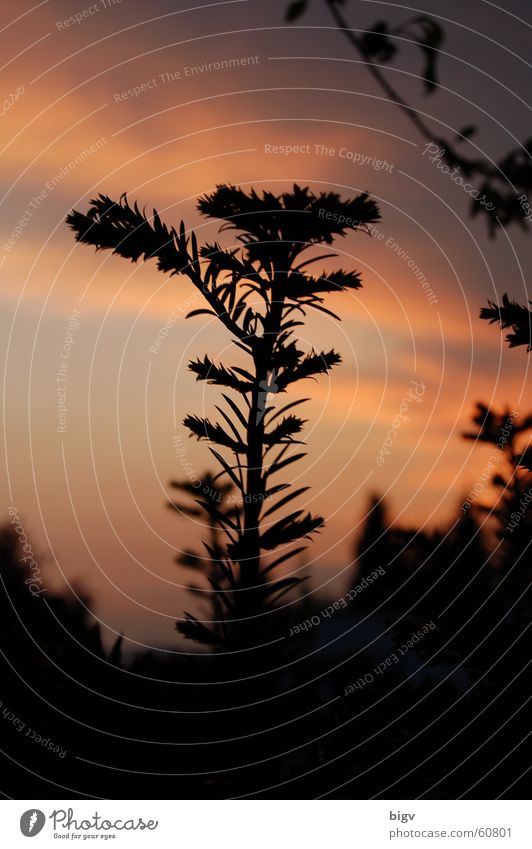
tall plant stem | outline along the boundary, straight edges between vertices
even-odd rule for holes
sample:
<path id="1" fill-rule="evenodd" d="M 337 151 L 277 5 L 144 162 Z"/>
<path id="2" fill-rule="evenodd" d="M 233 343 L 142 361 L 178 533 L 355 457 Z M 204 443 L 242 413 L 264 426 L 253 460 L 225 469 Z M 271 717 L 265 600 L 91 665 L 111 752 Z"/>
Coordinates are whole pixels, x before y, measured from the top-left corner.
<path id="1" fill-rule="evenodd" d="M 248 420 L 247 435 L 247 473 L 244 509 L 244 544 L 245 558 L 241 563 L 241 586 L 249 590 L 258 584 L 260 576 L 260 513 L 263 500 L 264 480 L 264 444 L 265 420 L 263 399 L 271 364 L 271 360 L 281 327 L 284 302 L 281 286 L 280 275 L 274 275 L 272 287 L 272 302 L 261 344 L 255 347 L 254 356 L 255 379 Z"/>

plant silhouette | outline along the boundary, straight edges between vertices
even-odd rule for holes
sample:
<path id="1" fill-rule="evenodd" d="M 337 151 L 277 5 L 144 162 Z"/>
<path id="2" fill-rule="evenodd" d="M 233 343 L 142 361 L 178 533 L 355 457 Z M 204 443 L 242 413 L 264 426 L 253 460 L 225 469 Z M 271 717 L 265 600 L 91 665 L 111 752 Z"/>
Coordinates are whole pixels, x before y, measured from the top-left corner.
<path id="1" fill-rule="evenodd" d="M 501 329 L 511 328 L 513 332 L 505 337 L 510 348 L 526 345 L 528 353 L 532 348 L 532 314 L 528 308 L 510 299 L 506 292 L 502 297 L 502 303 L 498 303 L 488 300 L 488 307 L 482 308 L 480 312 L 480 318 L 491 323 L 499 322 Z"/>
<path id="2" fill-rule="evenodd" d="M 177 622 L 177 628 L 183 635 L 192 639 L 197 639 L 201 631 L 201 641 L 212 646 L 225 645 L 228 636 L 225 629 L 223 606 L 215 587 L 225 584 L 224 549 L 223 535 L 220 522 L 213 513 L 213 507 L 219 513 L 224 513 L 227 522 L 238 521 L 239 509 L 234 500 L 234 487 L 231 481 L 223 482 L 210 471 L 206 471 L 198 480 L 173 480 L 170 485 L 181 494 L 180 500 L 174 499 L 167 505 L 181 515 L 195 519 L 199 519 L 206 516 L 209 524 L 209 538 L 205 542 L 208 558 L 194 550 L 185 550 L 175 557 L 177 564 L 201 574 L 205 577 L 213 590 L 209 597 L 210 604 L 206 611 L 206 616 L 212 627 L 203 629 L 200 622 L 190 614 L 186 614 L 184 621 Z M 188 587 L 190 592 L 197 594 L 199 599 L 204 599 L 205 593 L 202 587 L 193 584 Z"/>
<path id="3" fill-rule="evenodd" d="M 494 504 L 474 503 L 475 509 L 495 520 L 495 532 L 499 540 L 505 540 L 507 545 L 503 547 L 504 561 L 515 563 L 518 558 L 515 540 L 519 539 L 527 544 L 530 536 L 528 521 L 521 523 L 516 511 L 520 509 L 530 486 L 530 473 L 525 467 L 526 462 L 527 446 L 532 428 L 532 415 L 518 416 L 518 412 L 508 409 L 498 412 L 482 403 L 477 403 L 477 414 L 472 418 L 477 430 L 463 434 L 466 439 L 494 446 L 494 451 L 486 467 L 486 471 L 491 473 L 491 483 L 501 493 Z M 505 549 L 511 541 L 511 555 L 508 559 Z"/>
<path id="4" fill-rule="evenodd" d="M 516 422 L 509 409 L 499 414 L 483 404 L 477 404 L 478 412 L 473 421 L 480 427 L 478 433 L 465 435 L 470 438 L 494 444 L 500 443 L 501 432 L 509 433 L 504 442 L 503 450 L 505 462 L 502 469 L 493 474 L 492 483 L 502 491 L 495 505 L 483 508 L 496 518 L 496 533 L 502 544 L 501 567 L 507 569 L 519 564 L 518 571 L 525 574 L 525 581 L 530 579 L 526 565 L 532 530 L 532 517 L 529 510 L 532 476 L 532 449 L 530 442 L 532 427 L 532 414 L 520 415 Z M 511 332 L 505 336 L 509 348 L 525 346 L 528 353 L 532 348 L 532 314 L 528 308 L 512 300 L 504 293 L 500 303 L 488 299 L 488 306 L 481 309 L 479 317 L 492 323 L 498 322 L 502 330 L 511 328 Z"/>
<path id="5" fill-rule="evenodd" d="M 223 550 L 208 541 L 204 543 L 210 558 L 208 581 L 217 598 L 218 621 L 213 629 L 189 614 L 181 630 L 189 637 L 210 645 L 245 646 L 261 643 L 263 614 L 274 609 L 280 598 L 300 583 L 298 576 L 272 577 L 275 570 L 305 548 L 304 543 L 323 525 L 323 519 L 298 508 L 273 521 L 272 516 L 306 491 L 279 480 L 278 474 L 306 455 L 298 447 L 305 422 L 292 411 L 307 399 L 295 399 L 278 408 L 270 404 L 271 394 L 284 394 L 299 382 L 328 372 L 341 361 L 337 351 L 304 350 L 296 334 L 310 309 L 339 318 L 324 305 L 325 297 L 362 286 L 358 272 L 338 270 L 312 277 L 308 269 L 315 262 L 336 254 L 315 255 L 314 247 L 332 244 L 336 236 L 344 236 L 348 229 L 359 229 L 380 219 L 376 203 L 365 193 L 346 201 L 332 191 L 318 194 L 297 185 L 279 197 L 265 190 L 262 195 L 230 185 L 219 185 L 215 191 L 198 199 L 198 209 L 203 216 L 224 222 L 220 230 L 236 230 L 236 247 L 224 248 L 217 242 L 199 247 L 194 232 L 187 233 L 183 220 L 178 229 L 164 225 L 155 209 L 150 218 L 124 195 L 116 202 L 102 194 L 91 202 L 88 214 L 75 211 L 66 218 L 78 241 L 111 251 L 131 261 L 156 259 L 159 271 L 186 276 L 206 300 L 206 308 L 193 310 L 188 317 L 208 314 L 217 318 L 229 332 L 236 347 L 247 356 L 248 368 L 215 362 L 208 354 L 188 363 L 196 379 L 220 387 L 225 405 L 216 407 L 221 418 L 217 423 L 193 413 L 183 419 L 192 436 L 207 442 L 222 471 L 208 480 L 208 490 L 222 477 L 234 486 L 240 498 L 240 509 L 227 511 L 209 496 L 199 499 L 199 505 L 226 538 Z M 268 559 L 280 547 L 283 551 Z"/>

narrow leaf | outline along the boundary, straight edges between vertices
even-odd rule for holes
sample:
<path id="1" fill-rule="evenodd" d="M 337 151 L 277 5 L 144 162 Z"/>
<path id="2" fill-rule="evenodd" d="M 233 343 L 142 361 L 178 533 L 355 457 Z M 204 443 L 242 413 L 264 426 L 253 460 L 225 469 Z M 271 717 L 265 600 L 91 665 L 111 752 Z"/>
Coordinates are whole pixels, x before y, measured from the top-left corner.
<path id="1" fill-rule="evenodd" d="M 290 4 L 285 14 L 285 20 L 289 23 L 291 23 L 298 19 L 306 10 L 308 4 L 308 0 L 294 0 Z"/>
<path id="2" fill-rule="evenodd" d="M 307 546 L 300 546 L 280 556 L 262 570 L 261 574 L 265 575 L 273 570 L 289 559 L 306 550 L 307 550 Z"/>
<path id="3" fill-rule="evenodd" d="M 292 500 L 310 489 L 310 487 L 306 486 L 297 489 L 288 494 L 273 506 L 266 511 L 263 515 L 263 519 L 285 506 Z"/>
<path id="4" fill-rule="evenodd" d="M 242 491 L 242 487 L 240 482 L 233 470 L 225 460 L 216 450 L 209 446 L 209 449 L 219 462 L 222 466 L 224 470 L 231 479 L 235 484 L 240 491 Z M 216 478 L 212 479 L 216 481 Z"/>

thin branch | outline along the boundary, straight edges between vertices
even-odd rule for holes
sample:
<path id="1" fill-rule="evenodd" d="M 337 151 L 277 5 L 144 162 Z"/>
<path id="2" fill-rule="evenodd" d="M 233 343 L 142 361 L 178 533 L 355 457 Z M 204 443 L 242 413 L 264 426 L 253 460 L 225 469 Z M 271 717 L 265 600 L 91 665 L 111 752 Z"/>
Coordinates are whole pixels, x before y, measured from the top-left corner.
<path id="1" fill-rule="evenodd" d="M 408 119 L 416 128 L 423 138 L 431 142 L 438 143 L 444 146 L 443 157 L 451 164 L 461 166 L 467 174 L 474 170 L 486 176 L 500 176 L 498 171 L 485 162 L 475 159 L 466 159 L 455 152 L 446 141 L 436 137 L 414 107 L 410 106 L 404 98 L 396 91 L 382 72 L 380 68 L 364 50 L 360 40 L 355 34 L 342 14 L 338 5 L 334 0 L 324 0 L 339 29 L 365 62 L 369 72 L 387 95 L 403 112 Z M 447 153 L 448 148 L 452 153 Z"/>

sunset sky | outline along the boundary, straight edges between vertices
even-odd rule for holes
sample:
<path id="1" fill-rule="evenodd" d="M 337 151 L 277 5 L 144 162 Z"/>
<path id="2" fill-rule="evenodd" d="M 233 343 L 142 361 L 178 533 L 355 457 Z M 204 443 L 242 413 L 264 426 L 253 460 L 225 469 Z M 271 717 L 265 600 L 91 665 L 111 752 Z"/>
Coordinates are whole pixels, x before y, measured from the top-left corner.
<path id="1" fill-rule="evenodd" d="M 183 589 L 191 576 L 173 563 L 176 552 L 201 535 L 201 529 L 165 510 L 170 479 L 184 476 L 175 441 L 181 439 L 199 476 L 209 464 L 208 448 L 189 439 L 181 421 L 187 412 L 212 411 L 218 390 L 196 382 L 185 364 L 204 352 L 227 362 L 233 354 L 225 331 L 204 316 L 184 321 L 187 310 L 200 306 L 187 279 L 163 276 L 152 264 L 136 265 L 77 244 L 63 220 L 72 207 L 84 210 L 99 191 L 116 198 L 124 192 L 172 224 L 184 219 L 201 241 L 217 239 L 218 226 L 199 217 L 195 199 L 222 182 L 281 192 L 296 183 L 350 197 L 366 190 L 378 201 L 383 217 L 373 238 L 357 232 L 336 241 L 337 265 L 362 272 L 364 289 L 331 299 L 343 322 L 313 317 L 301 331 L 305 345 L 340 351 L 343 365 L 304 389 L 313 398 L 306 408 L 308 457 L 294 468 L 294 479 L 312 486 L 307 505 L 327 518 L 327 526 L 307 554 L 314 587 L 331 594 L 351 563 L 353 533 L 373 492 L 386 495 L 392 517 L 401 524 L 444 526 L 482 473 L 487 452 L 461 439 L 476 400 L 492 401 L 526 414 L 531 384 L 526 353 L 507 350 L 500 332 L 477 319 L 480 306 L 507 291 L 524 303 L 532 259 L 530 237 L 514 227 L 489 241 L 485 220 L 469 216 L 469 196 L 424 156 L 425 143 L 397 107 L 387 100 L 335 27 L 324 3 L 313 0 L 309 12 L 290 27 L 283 22 L 286 3 L 243 0 L 199 4 L 106 0 L 91 4 L 46 0 L 36 5 L 6 0 L 1 15 L 3 95 L 0 281 L 6 473 L 2 474 L 1 509 L 16 506 L 52 587 L 66 580 L 89 590 L 106 633 L 124 631 L 132 643 L 177 645 L 173 621 L 192 604 Z M 447 32 L 440 63 L 441 88 L 429 98 L 422 93 L 419 50 L 407 45 L 386 73 L 438 135 L 452 139 L 466 124 L 478 125 L 478 135 L 460 144 L 464 154 L 497 159 L 532 135 L 526 74 L 532 20 L 529 2 L 512 0 L 502 9 L 483 0 L 470 4 L 449 0 L 441 23 Z M 371 0 L 350 0 L 344 9 L 352 26 L 364 30 L 382 18 L 396 23 L 412 14 L 410 7 Z M 409 400 L 408 416 L 382 466 L 375 459 L 414 380 L 425 387 L 420 402 Z M 405 258 L 410 258 L 426 277 L 438 301 L 432 305 Z M 58 384 L 65 388 L 65 430 L 58 433 Z M 156 355 L 150 349 L 167 321 L 171 329 Z M 56 382 L 66 341 L 69 355 L 63 383 Z M 422 2 L 420 12 L 437 16 L 443 4 Z M 304 150 L 286 155 L 272 151 L 287 144 Z M 232 59 L 234 68 L 208 68 Z"/>

